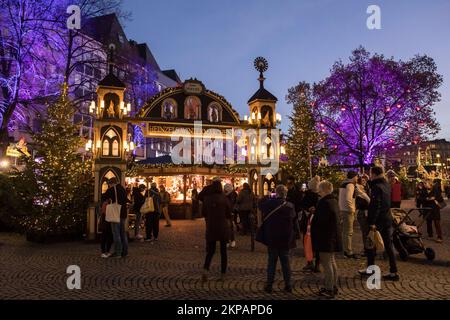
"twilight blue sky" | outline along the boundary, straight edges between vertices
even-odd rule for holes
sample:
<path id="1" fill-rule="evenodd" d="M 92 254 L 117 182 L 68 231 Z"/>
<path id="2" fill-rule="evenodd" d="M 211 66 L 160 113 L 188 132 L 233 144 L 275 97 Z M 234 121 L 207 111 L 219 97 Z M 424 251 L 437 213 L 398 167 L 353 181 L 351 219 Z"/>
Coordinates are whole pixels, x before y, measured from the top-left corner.
<path id="1" fill-rule="evenodd" d="M 258 88 L 258 73 L 253 67 L 253 58 L 264 55 L 270 63 L 265 87 L 279 98 L 278 110 L 283 116 L 283 130 L 287 130 L 288 124 L 287 117 L 292 107 L 285 102 L 286 90 L 300 81 L 317 82 L 326 77 L 332 64 L 338 59 L 347 60 L 352 50 L 363 44 L 368 50 L 401 59 L 408 59 L 416 54 L 427 54 L 434 58 L 438 66 L 438 70 L 444 77 L 444 83 L 441 87 L 442 101 L 434 107 L 442 129 L 438 137 L 450 138 L 450 0 L 297 0 L 124 0 L 124 9 L 132 12 L 132 20 L 125 22 L 125 31 L 128 37 L 139 42 L 147 42 L 162 69 L 176 69 L 182 80 L 195 77 L 204 82 L 207 88 L 224 96 L 241 115 L 248 114 L 246 101 Z M 366 26 L 367 7 L 373 3 L 381 7 L 381 30 L 368 30 Z"/>

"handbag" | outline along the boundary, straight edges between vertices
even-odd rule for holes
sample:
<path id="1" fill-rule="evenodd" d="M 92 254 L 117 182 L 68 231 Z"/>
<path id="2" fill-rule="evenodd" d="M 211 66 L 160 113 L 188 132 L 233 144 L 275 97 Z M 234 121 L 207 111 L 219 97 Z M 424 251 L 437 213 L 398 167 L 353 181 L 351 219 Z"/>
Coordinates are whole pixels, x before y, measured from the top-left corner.
<path id="1" fill-rule="evenodd" d="M 384 242 L 379 231 L 377 230 L 370 230 L 367 237 L 365 245 L 365 248 L 369 250 L 377 250 L 384 251 Z"/>
<path id="2" fill-rule="evenodd" d="M 281 205 L 277 207 L 268 214 L 266 215 L 257 231 L 255 238 L 256 241 L 261 243 L 266 244 L 266 242 L 264 232 L 264 227 L 263 229 L 264 222 L 266 222 L 273 214 L 287 203 L 286 201 L 281 204 Z"/>
<path id="3" fill-rule="evenodd" d="M 117 191 L 116 187 L 114 187 L 115 195 L 116 202 L 114 203 L 108 204 L 106 207 L 106 212 L 105 219 L 107 222 L 116 223 L 120 223 L 120 218 L 121 206 L 122 205 L 118 204 Z"/>
<path id="4" fill-rule="evenodd" d="M 140 210 L 142 214 L 145 214 L 154 212 L 155 210 L 153 199 L 151 196 L 148 196 L 145 200 L 144 204 L 142 205 L 141 210 Z"/>
<path id="5" fill-rule="evenodd" d="M 310 218 L 308 220 L 307 230 L 305 235 L 304 238 L 304 250 L 306 261 L 309 262 L 313 261 L 313 256 L 314 258 L 313 252 L 311 234 L 311 221 L 312 223 L 313 213 Z"/>
<path id="6" fill-rule="evenodd" d="M 435 200 L 435 202 L 438 208 L 441 209 L 445 208 L 447 205 L 446 201 L 445 200 L 439 201 Z"/>

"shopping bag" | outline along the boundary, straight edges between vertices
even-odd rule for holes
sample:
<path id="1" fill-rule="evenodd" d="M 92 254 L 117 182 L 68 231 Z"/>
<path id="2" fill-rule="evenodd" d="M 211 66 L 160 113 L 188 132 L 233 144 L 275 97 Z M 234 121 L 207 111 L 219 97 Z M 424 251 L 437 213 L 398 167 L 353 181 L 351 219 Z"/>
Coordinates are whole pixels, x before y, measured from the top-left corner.
<path id="1" fill-rule="evenodd" d="M 384 242 L 381 235 L 379 231 L 375 231 L 374 233 L 375 245 L 376 250 L 383 251 L 385 250 Z"/>
<path id="2" fill-rule="evenodd" d="M 379 231 L 370 230 L 367 237 L 365 245 L 365 248 L 369 250 L 374 250 L 384 251 L 384 244 L 383 240 Z"/>
<path id="3" fill-rule="evenodd" d="M 305 257 L 307 262 L 312 262 L 314 257 L 313 252 L 312 244 L 311 231 L 311 225 L 314 214 L 311 214 L 308 218 L 306 232 L 304 238 L 304 249 Z"/>
<path id="4" fill-rule="evenodd" d="M 120 223 L 120 219 L 121 205 L 116 201 L 118 201 L 117 196 L 117 190 L 115 186 L 114 188 L 115 192 L 115 196 L 116 202 L 114 203 L 108 204 L 106 207 L 106 212 L 105 219 L 107 222 L 116 223 Z"/>
<path id="5" fill-rule="evenodd" d="M 140 210 L 142 214 L 144 214 L 151 213 L 155 211 L 154 205 L 153 198 L 149 196 L 149 197 L 146 198 L 144 203 Z"/>

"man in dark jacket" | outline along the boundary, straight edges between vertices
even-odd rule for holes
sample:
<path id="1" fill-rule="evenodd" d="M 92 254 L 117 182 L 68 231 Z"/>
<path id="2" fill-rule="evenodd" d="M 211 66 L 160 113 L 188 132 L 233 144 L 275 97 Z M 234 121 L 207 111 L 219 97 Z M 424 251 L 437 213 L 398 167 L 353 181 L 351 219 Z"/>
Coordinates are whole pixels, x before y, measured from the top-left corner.
<path id="1" fill-rule="evenodd" d="M 140 187 L 133 187 L 132 191 L 133 203 L 133 212 L 135 215 L 135 238 L 138 239 L 142 239 L 142 235 L 140 233 L 140 227 L 142 219 L 142 215 L 140 211 L 145 201 L 145 198 L 143 194 L 146 188 L 144 184 L 142 184 L 138 186 Z"/>
<path id="2" fill-rule="evenodd" d="M 161 206 L 160 208 L 161 200 L 159 190 L 157 189 L 157 185 L 154 181 L 152 184 L 151 182 L 151 187 L 148 191 L 148 197 L 152 197 L 155 211 L 146 214 L 146 242 L 158 241 L 159 231 L 159 223 L 161 211 Z"/>
<path id="3" fill-rule="evenodd" d="M 299 213 L 302 209 L 301 203 L 303 198 L 304 194 L 303 192 L 299 191 L 295 183 L 295 178 L 291 176 L 287 178 L 286 184 L 287 190 L 288 188 L 287 194 L 286 201 L 290 202 L 294 205 L 296 213 Z"/>
<path id="4" fill-rule="evenodd" d="M 277 262 L 278 258 L 280 258 L 285 286 L 286 292 L 292 292 L 291 271 L 289 257 L 290 249 L 295 248 L 296 246 L 294 230 L 294 221 L 296 217 L 294 206 L 292 203 L 286 201 L 287 189 L 283 184 L 276 187 L 276 198 L 266 198 L 259 203 L 259 207 L 262 213 L 263 221 L 261 226 L 263 237 L 262 241 L 268 248 L 267 283 L 265 287 L 266 292 L 271 293 L 274 280 Z"/>
<path id="5" fill-rule="evenodd" d="M 131 202 L 127 199 L 127 193 L 124 187 L 120 184 L 118 182 L 117 178 L 113 177 L 108 182 L 109 187 L 103 196 L 103 200 L 110 200 L 112 204 L 116 202 L 116 193 L 117 195 L 117 202 L 121 207 L 120 219 L 120 223 L 111 223 L 114 244 L 115 246 L 115 253 L 110 257 L 126 257 L 128 254 L 128 240 L 126 231 L 125 224 L 127 217 L 127 203 Z"/>
<path id="6" fill-rule="evenodd" d="M 393 245 L 392 237 L 393 233 L 392 218 L 390 211 L 391 203 L 391 187 L 384 175 L 384 168 L 376 166 L 371 168 L 371 175 L 370 188 L 371 192 L 370 197 L 370 202 L 368 210 L 368 217 L 367 219 L 370 230 L 379 231 L 383 239 L 385 250 L 388 256 L 390 265 L 390 274 L 384 276 L 383 280 L 396 281 L 400 280 L 397 271 L 396 258 Z M 367 263 L 369 267 L 375 264 L 376 250 L 367 250 Z M 364 276 L 371 275 L 365 270 L 360 270 L 359 273 Z"/>
<path id="7" fill-rule="evenodd" d="M 317 207 L 311 223 L 311 233 L 313 249 L 315 252 L 319 252 L 321 260 L 325 273 L 325 287 L 319 290 L 319 294 L 327 297 L 332 298 L 338 293 L 337 284 L 338 278 L 337 267 L 335 259 L 335 252 L 340 252 L 342 249 L 342 241 L 340 228 L 339 207 L 337 200 L 333 195 L 333 185 L 327 181 L 322 181 L 319 185 L 319 194 L 321 198 L 318 202 Z"/>

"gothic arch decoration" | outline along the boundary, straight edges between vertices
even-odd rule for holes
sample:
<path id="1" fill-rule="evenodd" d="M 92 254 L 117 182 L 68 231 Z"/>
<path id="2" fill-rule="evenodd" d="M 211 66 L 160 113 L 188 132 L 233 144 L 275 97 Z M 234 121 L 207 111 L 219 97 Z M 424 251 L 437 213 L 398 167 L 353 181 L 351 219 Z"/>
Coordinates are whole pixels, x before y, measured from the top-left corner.
<path id="1" fill-rule="evenodd" d="M 110 92 L 104 95 L 104 104 L 103 117 L 106 118 L 114 118 L 119 117 L 119 111 L 120 105 L 119 107 L 120 102 L 120 98 L 118 94 L 111 92 Z"/>
<path id="2" fill-rule="evenodd" d="M 205 88 L 199 80 L 191 79 L 186 81 L 182 86 L 171 88 L 167 88 L 151 98 L 147 101 L 136 116 L 136 118 L 159 121 L 176 122 L 195 122 L 184 115 L 188 112 L 184 109 L 189 103 L 194 102 L 194 105 L 200 101 L 200 106 L 199 119 L 208 120 L 208 106 L 215 102 L 221 107 L 221 118 L 219 122 L 231 124 L 240 124 L 239 114 L 224 97 L 216 93 Z M 169 98 L 176 102 L 177 107 L 177 111 L 174 118 L 163 117 L 163 109 L 165 104 Z M 189 97 L 194 97 L 188 102 Z"/>
<path id="3" fill-rule="evenodd" d="M 222 108 L 220 104 L 216 102 L 212 102 L 208 105 L 207 110 L 207 120 L 210 122 L 214 123 L 221 122 L 222 120 Z"/>
<path id="4" fill-rule="evenodd" d="M 110 126 L 102 128 L 101 149 L 100 153 L 100 157 L 105 158 L 121 158 L 121 129 L 115 126 Z"/>
<path id="5" fill-rule="evenodd" d="M 101 175 L 100 184 L 100 194 L 102 194 L 106 191 L 108 187 L 107 183 L 111 178 L 115 178 L 120 182 L 121 180 L 120 169 L 113 167 L 102 168 L 103 171 Z"/>
<path id="6" fill-rule="evenodd" d="M 271 127 L 273 126 L 273 108 L 267 105 L 263 105 L 261 109 L 261 123 L 264 125 L 262 126 Z"/>
<path id="7" fill-rule="evenodd" d="M 254 194 L 258 194 L 258 179 L 259 177 L 257 171 L 253 169 L 253 170 L 250 171 L 249 176 L 249 183 L 250 187 Z"/>
<path id="8" fill-rule="evenodd" d="M 167 98 L 162 102 L 161 109 L 161 117 L 166 120 L 173 120 L 177 118 L 178 114 L 178 105 L 176 101 L 172 98 Z"/>
<path id="9" fill-rule="evenodd" d="M 201 118 L 201 106 L 202 106 L 200 98 L 196 96 L 192 95 L 187 97 L 186 98 L 184 102 L 184 119 L 191 120 L 200 120 Z"/>

